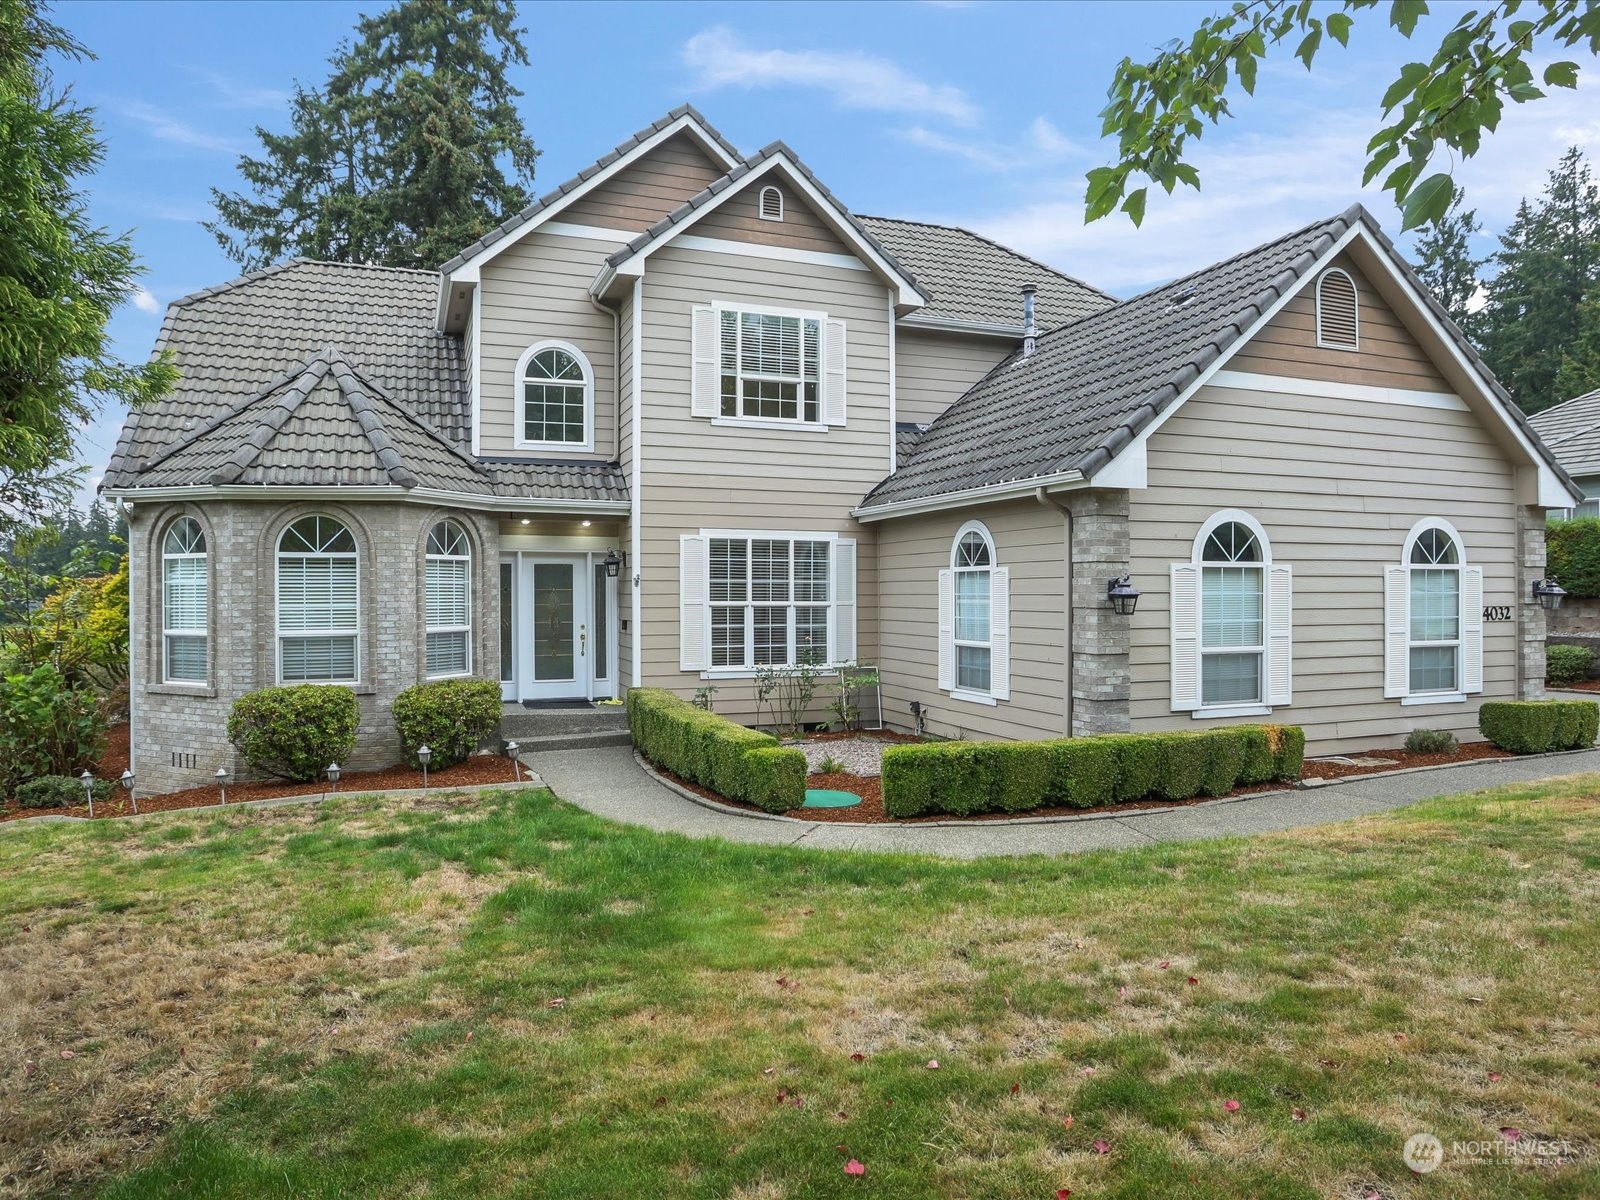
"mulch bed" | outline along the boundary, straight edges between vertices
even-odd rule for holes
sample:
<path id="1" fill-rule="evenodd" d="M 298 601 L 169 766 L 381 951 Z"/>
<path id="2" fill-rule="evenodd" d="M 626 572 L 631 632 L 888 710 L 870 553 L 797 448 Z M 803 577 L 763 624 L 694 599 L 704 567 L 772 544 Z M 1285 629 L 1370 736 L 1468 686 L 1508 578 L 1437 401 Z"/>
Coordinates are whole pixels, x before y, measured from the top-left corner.
<path id="1" fill-rule="evenodd" d="M 1392 760 L 1393 765 L 1377 766 L 1355 766 L 1307 758 L 1302 771 L 1302 778 L 1336 779 L 1423 766 L 1439 765 L 1476 760 L 1513 758 L 1517 756 L 1498 748 L 1486 741 L 1462 743 L 1456 752 L 1427 754 L 1412 753 L 1399 749 L 1354 752 L 1346 757 Z"/>
<path id="2" fill-rule="evenodd" d="M 1574 683 L 1562 685 L 1558 688 L 1553 685 L 1547 684 L 1547 688 L 1554 690 L 1567 691 L 1600 692 L 1600 679 L 1585 679 Z"/>
<path id="3" fill-rule="evenodd" d="M 498 755 L 479 755 L 455 766 L 429 772 L 429 788 L 442 790 L 471 785 L 515 782 L 512 760 Z M 378 791 L 422 788 L 422 774 L 402 764 L 376 771 L 344 771 L 337 791 L 351 795 Z M 272 781 L 230 784 L 227 789 L 229 805 L 250 800 L 323 794 L 331 789 L 327 782 L 297 783 Z M 219 806 L 219 788 L 213 784 L 160 795 L 138 795 L 139 812 L 143 813 Z M 110 730 L 107 747 L 95 771 L 97 777 L 115 782 L 129 765 L 128 727 L 125 723 Z M 39 809 L 21 809 L 8 802 L 0 806 L 0 821 L 46 816 L 89 817 L 87 805 Z M 133 810 L 126 794 L 119 786 L 114 797 L 95 805 L 95 819 L 131 815 Z"/>

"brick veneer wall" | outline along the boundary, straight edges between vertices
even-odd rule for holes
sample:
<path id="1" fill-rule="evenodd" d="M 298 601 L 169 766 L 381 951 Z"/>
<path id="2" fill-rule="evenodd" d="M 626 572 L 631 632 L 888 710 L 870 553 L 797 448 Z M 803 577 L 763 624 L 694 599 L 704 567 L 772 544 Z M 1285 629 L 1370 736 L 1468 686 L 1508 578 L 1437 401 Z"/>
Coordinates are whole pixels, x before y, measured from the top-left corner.
<path id="1" fill-rule="evenodd" d="M 1071 734 L 1076 737 L 1130 730 L 1130 619 L 1116 614 L 1106 599 L 1107 582 L 1130 572 L 1130 542 L 1128 496 L 1125 491 L 1089 491 L 1067 494 L 1065 502 L 1071 517 Z"/>
<path id="2" fill-rule="evenodd" d="M 129 513 L 133 611 L 131 693 L 135 766 L 140 793 L 164 792 L 211 782 L 220 765 L 247 779 L 247 768 L 227 739 L 226 724 L 233 701 L 249 692 L 276 684 L 276 545 L 284 527 L 303 516 L 321 512 L 345 523 L 358 542 L 361 633 L 357 693 L 361 711 L 357 748 L 346 766 L 360 771 L 398 762 L 399 747 L 389 709 L 396 694 L 425 678 L 423 562 L 427 532 L 435 522 L 450 515 L 466 529 L 474 545 L 472 662 L 476 675 L 494 676 L 498 659 L 498 532 L 493 519 L 476 513 L 388 501 L 326 503 L 225 500 L 188 503 L 135 503 Z M 206 532 L 210 591 L 209 682 L 205 685 L 162 684 L 162 615 L 160 543 L 172 521 L 183 514 L 195 517 Z"/>

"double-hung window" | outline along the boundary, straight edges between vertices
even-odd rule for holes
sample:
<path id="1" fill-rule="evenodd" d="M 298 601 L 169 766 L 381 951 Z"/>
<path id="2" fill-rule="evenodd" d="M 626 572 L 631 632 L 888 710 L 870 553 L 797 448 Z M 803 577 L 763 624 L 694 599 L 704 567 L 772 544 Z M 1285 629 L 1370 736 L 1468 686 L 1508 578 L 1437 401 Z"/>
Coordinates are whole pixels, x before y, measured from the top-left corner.
<path id="1" fill-rule="evenodd" d="M 938 686 L 956 699 L 991 705 L 1010 698 L 1010 655 L 1009 570 L 998 565 L 995 539 L 984 524 L 973 520 L 960 527 L 951 544 L 950 568 L 938 572 Z"/>
<path id="2" fill-rule="evenodd" d="M 165 534 L 162 545 L 164 647 L 163 677 L 166 682 L 204 684 L 208 677 L 208 572 L 205 535 L 194 518 L 184 516 L 173 522 Z"/>
<path id="3" fill-rule="evenodd" d="M 277 556 L 278 630 L 280 677 L 283 682 L 355 682 L 358 678 L 359 596 L 357 547 L 351 532 L 335 518 L 320 515 L 302 518 L 289 526 L 280 537 Z"/>
<path id="4" fill-rule="evenodd" d="M 1483 568 L 1466 565 L 1466 546 L 1460 535 L 1443 520 L 1429 518 L 1416 523 L 1403 545 L 1400 563 L 1385 569 L 1385 696 L 1413 704 L 1456 702 L 1483 690 Z"/>
<path id="5" fill-rule="evenodd" d="M 831 541 L 786 537 L 710 537 L 708 549 L 711 632 L 710 665 L 713 669 L 830 662 L 829 630 L 833 598 L 830 583 Z"/>
<path id="6" fill-rule="evenodd" d="M 720 412 L 723 417 L 805 422 L 812 424 L 820 422 L 821 331 L 823 319 L 820 315 L 794 315 L 725 309 L 718 310 L 720 354 Z"/>
<path id="7" fill-rule="evenodd" d="M 428 535 L 425 559 L 426 647 L 426 672 L 429 678 L 467 674 L 470 669 L 471 595 L 471 550 L 467 535 L 455 521 L 445 520 L 434 524 Z"/>

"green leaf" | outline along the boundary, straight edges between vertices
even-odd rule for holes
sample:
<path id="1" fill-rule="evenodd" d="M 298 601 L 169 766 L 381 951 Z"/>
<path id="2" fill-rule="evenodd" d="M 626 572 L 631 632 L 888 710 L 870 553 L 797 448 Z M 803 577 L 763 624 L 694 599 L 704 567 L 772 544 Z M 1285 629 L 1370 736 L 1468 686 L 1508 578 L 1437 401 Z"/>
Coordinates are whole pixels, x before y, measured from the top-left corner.
<path id="1" fill-rule="evenodd" d="M 1257 76 L 1257 61 L 1255 57 L 1249 54 L 1242 53 L 1234 59 L 1234 66 L 1241 84 L 1247 94 L 1254 95 Z"/>
<path id="2" fill-rule="evenodd" d="M 1511 86 L 1507 89 L 1507 93 L 1515 102 L 1524 103 L 1543 98 L 1547 95 L 1543 90 L 1529 83 L 1519 83 Z"/>
<path id="3" fill-rule="evenodd" d="M 1546 85 L 1567 88 L 1576 88 L 1579 68 L 1577 63 L 1569 61 L 1558 61 L 1547 66 L 1543 75 L 1543 80 Z"/>
<path id="4" fill-rule="evenodd" d="M 1392 0 L 1389 23 L 1405 37 L 1409 38 L 1414 30 L 1420 18 L 1429 11 L 1425 0 Z"/>
<path id="5" fill-rule="evenodd" d="M 1407 231 L 1441 219 L 1449 209 L 1455 190 L 1451 177 L 1445 173 L 1435 173 L 1422 181 L 1411 190 L 1404 203 L 1402 231 Z"/>
<path id="6" fill-rule="evenodd" d="M 1353 24 L 1352 19 L 1344 13 L 1336 12 L 1331 14 L 1326 18 L 1325 25 L 1328 33 L 1342 46 L 1347 47 L 1349 32 Z"/>
<path id="7" fill-rule="evenodd" d="M 1309 71 L 1311 67 L 1315 56 L 1320 45 L 1322 34 L 1321 29 L 1313 29 L 1301 42 L 1294 55 L 1300 59 Z"/>
<path id="8" fill-rule="evenodd" d="M 1363 174 L 1362 185 L 1366 186 L 1391 162 L 1399 155 L 1399 146 L 1390 145 L 1371 156 Z"/>
<path id="9" fill-rule="evenodd" d="M 1381 102 L 1385 115 L 1418 87 L 1431 73 L 1427 65 L 1413 61 L 1402 66 L 1399 76 L 1386 92 Z"/>
<path id="10" fill-rule="evenodd" d="M 1140 188 L 1128 194 L 1122 205 L 1122 209 L 1130 218 L 1136 227 L 1141 225 L 1145 213 L 1147 194 L 1147 188 Z"/>

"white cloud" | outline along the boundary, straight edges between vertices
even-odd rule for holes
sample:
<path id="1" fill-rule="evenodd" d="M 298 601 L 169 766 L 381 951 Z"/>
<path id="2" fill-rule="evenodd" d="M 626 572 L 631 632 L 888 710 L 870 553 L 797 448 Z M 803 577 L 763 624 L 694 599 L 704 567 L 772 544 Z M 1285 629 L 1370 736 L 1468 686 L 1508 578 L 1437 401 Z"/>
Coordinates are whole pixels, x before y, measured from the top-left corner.
<path id="1" fill-rule="evenodd" d="M 210 85 L 219 97 L 231 107 L 250 109 L 273 108 L 287 103 L 292 94 L 285 90 L 267 87 L 257 87 L 243 82 L 235 76 L 204 68 L 188 66 L 187 70 Z"/>
<path id="2" fill-rule="evenodd" d="M 741 42 L 732 30 L 719 26 L 691 37 L 683 48 L 683 61 L 695 74 L 695 86 L 705 90 L 786 86 L 812 88 L 828 93 L 837 104 L 844 108 L 909 113 L 970 124 L 977 120 L 977 109 L 959 88 L 922 81 L 889 60 L 856 51 L 795 51 L 753 48 Z"/>
<path id="3" fill-rule="evenodd" d="M 138 311 L 153 315 L 160 314 L 163 310 L 163 306 L 152 293 L 143 287 L 136 285 L 131 294 L 131 299 L 134 306 Z"/>
<path id="4" fill-rule="evenodd" d="M 1050 166 L 1065 158 L 1083 155 L 1083 148 L 1064 135 L 1047 119 L 1041 116 L 1035 118 L 1022 138 L 1017 143 L 1007 144 L 985 137 L 953 137 L 918 125 L 898 132 L 904 140 L 930 150 L 960 158 L 985 171 L 1006 172 Z"/>
<path id="5" fill-rule="evenodd" d="M 128 101 L 117 106 L 117 111 L 144 126 L 151 136 L 163 141 L 195 149 L 228 154 L 241 154 L 247 147 L 232 139 L 202 131 L 151 105 L 138 101 Z"/>

